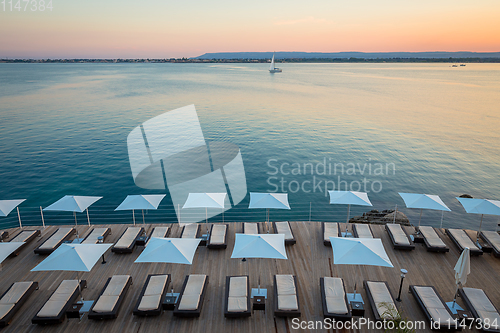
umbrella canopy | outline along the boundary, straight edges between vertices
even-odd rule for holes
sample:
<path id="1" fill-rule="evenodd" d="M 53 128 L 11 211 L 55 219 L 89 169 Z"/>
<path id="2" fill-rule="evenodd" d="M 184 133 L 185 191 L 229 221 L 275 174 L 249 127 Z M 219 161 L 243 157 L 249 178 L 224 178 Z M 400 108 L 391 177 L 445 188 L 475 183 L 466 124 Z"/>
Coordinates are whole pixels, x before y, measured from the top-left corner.
<path id="1" fill-rule="evenodd" d="M 494 200 L 481 199 L 469 198 L 463 198 L 457 197 L 457 199 L 463 206 L 467 213 L 476 214 L 481 214 L 481 219 L 478 232 L 477 233 L 476 241 L 478 241 L 482 225 L 483 215 L 500 215 L 500 201 Z"/>
<path id="2" fill-rule="evenodd" d="M 285 239 L 284 234 L 242 234 L 236 233 L 235 243 L 231 257 L 232 258 L 258 258 L 281 259 L 287 259 L 287 256 L 285 248 Z"/>
<path id="3" fill-rule="evenodd" d="M 270 209 L 268 208 L 279 209 L 291 209 L 288 202 L 288 193 L 260 193 L 250 192 L 250 203 L 248 208 L 252 209 L 255 208 L 265 208 Z"/>
<path id="4" fill-rule="evenodd" d="M 82 213 L 91 205 L 103 197 L 89 196 L 71 196 L 67 195 L 65 196 L 49 206 L 43 209 L 43 211 L 61 211 L 78 212 Z"/>
<path id="5" fill-rule="evenodd" d="M 389 267 L 393 267 L 391 262 L 380 239 L 356 238 L 330 237 L 334 259 L 334 264 L 361 265 L 367 265 Z"/>
<path id="6" fill-rule="evenodd" d="M 372 206 L 372 205 L 367 195 L 368 194 L 364 192 L 346 191 L 329 191 L 330 199 L 330 204 L 342 204 L 353 205 L 368 206 Z"/>
<path id="7" fill-rule="evenodd" d="M 44 260 L 30 271 L 66 271 L 89 272 L 101 257 L 113 244 L 62 244 Z"/>
<path id="8" fill-rule="evenodd" d="M 421 194 L 411 193 L 398 193 L 403 199 L 407 208 L 413 208 L 420 209 L 420 215 L 419 222 L 418 226 L 420 227 L 421 218 L 423 209 L 427 209 L 445 211 L 451 211 L 441 199 L 438 195 Z"/>
<path id="9" fill-rule="evenodd" d="M 0 217 L 5 217 L 14 209 L 20 204 L 26 200 L 27 199 L 21 199 L 17 200 L 0 200 Z"/>
<path id="10" fill-rule="evenodd" d="M 22 242 L 0 242 L 0 264 L 11 254 L 21 246 L 26 243 Z"/>
<path id="11" fill-rule="evenodd" d="M 182 208 L 224 208 L 225 199 L 227 194 L 225 193 L 189 193 L 188 197 L 185 203 Z"/>
<path id="12" fill-rule="evenodd" d="M 125 199 L 114 211 L 125 210 L 133 210 L 138 209 L 145 210 L 152 209 L 157 209 L 160 203 L 166 195 L 165 194 L 161 195 L 128 195 Z"/>
<path id="13" fill-rule="evenodd" d="M 457 285 L 465 285 L 467 280 L 467 277 L 470 273 L 470 252 L 469 248 L 465 248 L 462 252 L 454 268 L 455 274 L 455 281 Z"/>
<path id="14" fill-rule="evenodd" d="M 150 240 L 145 249 L 135 261 L 135 263 L 170 263 L 187 264 L 191 265 L 197 248 L 201 240 L 201 239 L 164 238 L 152 237 Z"/>

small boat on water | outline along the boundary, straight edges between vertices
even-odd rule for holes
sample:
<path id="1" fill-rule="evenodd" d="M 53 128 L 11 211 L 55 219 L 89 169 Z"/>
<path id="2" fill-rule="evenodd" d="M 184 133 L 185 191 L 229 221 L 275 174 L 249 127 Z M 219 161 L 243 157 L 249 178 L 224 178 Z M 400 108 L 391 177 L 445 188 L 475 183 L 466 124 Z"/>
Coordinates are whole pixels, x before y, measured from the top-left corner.
<path id="1" fill-rule="evenodd" d="M 280 73 L 283 71 L 279 68 L 275 67 L 275 63 L 274 61 L 275 57 L 275 53 L 273 51 L 273 56 L 271 62 L 271 64 L 269 70 L 270 73 Z"/>
<path id="2" fill-rule="evenodd" d="M 454 64 L 450 67 L 458 67 L 458 65 Z"/>
<path id="3" fill-rule="evenodd" d="M 461 68 L 462 67 L 466 66 L 466 64 L 460 64 Z"/>

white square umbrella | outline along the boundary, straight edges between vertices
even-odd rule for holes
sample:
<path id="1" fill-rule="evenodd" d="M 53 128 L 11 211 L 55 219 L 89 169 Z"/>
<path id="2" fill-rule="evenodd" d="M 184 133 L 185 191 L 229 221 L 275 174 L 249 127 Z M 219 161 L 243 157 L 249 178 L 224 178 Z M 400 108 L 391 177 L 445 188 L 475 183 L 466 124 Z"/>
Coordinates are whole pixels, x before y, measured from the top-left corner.
<path id="1" fill-rule="evenodd" d="M 189 193 L 187 199 L 182 208 L 182 209 L 189 208 L 205 208 L 206 212 L 206 223 L 208 220 L 208 213 L 207 208 L 219 208 L 223 210 L 227 193 Z"/>
<path id="2" fill-rule="evenodd" d="M 2 262 L 16 250 L 21 246 L 25 244 L 25 242 L 0 242 L 0 264 L 1 266 Z"/>
<path id="3" fill-rule="evenodd" d="M 152 209 L 156 210 L 165 196 L 164 194 L 162 195 L 128 195 L 124 200 L 114 211 L 127 210 L 132 210 L 133 216 L 133 221 L 134 225 L 136 224 L 135 215 L 135 209 L 141 209 L 142 213 L 143 220 L 143 224 L 145 223 L 144 214 L 144 210 Z"/>
<path id="4" fill-rule="evenodd" d="M 65 196 L 49 206 L 43 209 L 43 211 L 62 211 L 73 212 L 75 220 L 75 226 L 77 226 L 76 212 L 81 213 L 85 211 L 87 215 L 88 224 L 90 227 L 90 221 L 89 217 L 88 208 L 90 206 L 94 203 L 103 197 L 91 196 L 73 196 L 67 195 Z M 78 228 L 76 231 L 78 236 Z M 42 221 L 43 219 L 43 212 L 42 214 Z"/>
<path id="5" fill-rule="evenodd" d="M 262 193 L 250 192 L 250 198 L 249 209 L 263 208 L 267 209 L 266 214 L 266 227 L 269 220 L 269 209 L 291 209 L 288 200 L 288 193 Z"/>
<path id="6" fill-rule="evenodd" d="M 16 200 L 0 200 L 0 217 L 5 217 L 15 208 L 17 208 L 17 212 L 19 221 L 20 228 L 22 228 L 22 226 L 18 205 L 19 205 L 27 199 L 18 199 Z"/>
<path id="7" fill-rule="evenodd" d="M 500 201 L 494 200 L 481 199 L 469 198 L 465 198 L 457 197 L 457 198 L 464 208 L 467 213 L 476 214 L 481 214 L 481 219 L 478 232 L 477 231 L 476 243 L 479 238 L 479 234 L 481 230 L 483 217 L 485 215 L 500 215 Z"/>
<path id="8" fill-rule="evenodd" d="M 368 206 L 372 206 L 372 205 L 367 195 L 368 194 L 364 192 L 348 191 L 329 191 L 330 199 L 330 204 L 348 204 L 347 221 L 347 225 L 349 222 L 350 212 L 350 206 L 353 205 Z M 347 226 L 346 224 L 346 236 L 347 234 Z"/>
<path id="9" fill-rule="evenodd" d="M 441 199 L 438 195 L 421 194 L 411 193 L 398 193 L 403 199 L 407 208 L 413 208 L 420 209 L 420 216 L 418 225 L 418 229 L 420 226 L 423 208 L 424 209 L 439 210 L 443 212 L 446 211 L 451 211 Z M 441 223 L 442 225 L 442 218 Z"/>
<path id="10" fill-rule="evenodd" d="M 137 263 L 170 263 L 187 264 L 191 265 L 196 251 L 201 240 L 201 239 L 168 238 L 160 238 L 152 237 L 144 250 L 134 262 Z"/>
<path id="11" fill-rule="evenodd" d="M 462 252 L 454 268 L 455 274 L 456 291 L 453 302 L 448 302 L 447 304 L 452 312 L 455 314 L 457 310 L 462 310 L 462 308 L 456 304 L 456 299 L 458 292 L 459 287 L 462 286 L 462 287 L 466 284 L 467 278 L 470 273 L 470 248 L 465 248 Z"/>

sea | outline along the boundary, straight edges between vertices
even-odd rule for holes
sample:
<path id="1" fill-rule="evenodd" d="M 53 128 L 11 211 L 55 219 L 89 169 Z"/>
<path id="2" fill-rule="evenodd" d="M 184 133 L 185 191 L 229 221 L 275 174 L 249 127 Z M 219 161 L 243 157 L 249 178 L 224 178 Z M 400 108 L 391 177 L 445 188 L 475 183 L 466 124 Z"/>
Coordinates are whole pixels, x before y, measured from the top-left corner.
<path id="1" fill-rule="evenodd" d="M 127 147 L 127 137 L 132 130 L 151 118 L 187 105 L 195 105 L 205 140 L 228 142 L 238 146 L 243 160 L 248 192 L 267 192 L 288 193 L 291 210 L 270 209 L 269 220 L 346 222 L 348 206 L 329 204 L 328 190 L 347 190 L 367 192 L 373 207 L 350 206 L 350 216 L 358 216 L 372 209 L 383 210 L 396 208 L 406 214 L 412 223 L 438 227 L 478 229 L 481 215 L 467 214 L 455 197 L 466 193 L 476 198 L 500 200 L 500 64 L 469 63 L 454 68 L 450 63 L 392 63 L 278 64 L 283 73 L 269 74 L 268 64 L 112 63 L 1 63 L 0 68 L 0 200 L 28 199 L 18 207 L 23 225 L 66 224 L 75 222 L 72 212 L 45 213 L 43 223 L 40 210 L 66 195 L 103 196 L 88 210 L 91 223 L 132 223 L 132 213 L 113 211 L 129 194 L 167 194 L 157 211 L 145 211 L 145 223 L 173 223 L 177 221 L 168 190 L 151 190 L 139 188 L 132 177 Z M 248 196 L 224 213 L 211 218 L 208 222 L 265 221 L 267 212 L 263 209 L 248 209 Z M 419 193 L 439 195 L 452 212 L 422 210 L 406 208 L 398 192 Z M 6 217 L 0 217 L 0 229 L 19 225 L 15 209 Z M 481 228 L 495 231 L 500 220 L 499 216 L 484 216 Z M 88 223 L 86 214 L 76 213 L 77 223 Z M 142 222 L 142 212 L 135 211 L 137 222 Z"/>

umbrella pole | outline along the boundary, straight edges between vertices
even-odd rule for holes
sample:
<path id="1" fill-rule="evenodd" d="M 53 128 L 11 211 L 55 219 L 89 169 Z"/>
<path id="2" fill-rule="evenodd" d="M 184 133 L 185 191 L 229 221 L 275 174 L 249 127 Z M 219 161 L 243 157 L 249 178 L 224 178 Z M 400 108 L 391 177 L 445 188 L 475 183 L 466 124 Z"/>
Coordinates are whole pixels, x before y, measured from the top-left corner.
<path id="1" fill-rule="evenodd" d="M 441 219 L 440 228 L 442 228 L 444 216 L 444 211 L 442 211 L 442 215 Z"/>
<path id="2" fill-rule="evenodd" d="M 132 212 L 133 210 L 133 219 L 134 227 L 136 223 L 135 218 L 135 211 L 133 208 Z"/>
<path id="3" fill-rule="evenodd" d="M 142 208 L 141 212 L 142 211 L 143 225 L 145 224 L 144 211 Z"/>
<path id="4" fill-rule="evenodd" d="M 88 210 L 87 208 L 86 211 L 88 221 L 88 225 L 90 228 L 91 224 L 90 226 L 90 222 Z"/>
<path id="5" fill-rule="evenodd" d="M 40 210 L 42 222 L 43 228 L 45 228 L 44 218 L 43 213 L 42 207 L 40 205 Z"/>
<path id="6" fill-rule="evenodd" d="M 395 207 L 394 216 L 393 223 L 396 223 L 396 216 L 398 211 L 397 207 L 397 203 Z"/>
<path id="7" fill-rule="evenodd" d="M 479 243 L 479 235 L 481 231 L 482 223 L 484 214 L 481 214 L 481 219 L 480 223 L 479 230 L 477 233 L 476 239 L 476 243 Z"/>
<path id="8" fill-rule="evenodd" d="M 77 238 L 78 242 L 79 240 L 79 236 L 78 232 L 77 221 L 76 212 L 73 211 L 74 216 L 75 220 L 75 226 Z"/>
<path id="9" fill-rule="evenodd" d="M 348 229 L 349 220 L 350 214 L 350 204 L 348 204 L 348 210 L 347 217 L 346 228 L 345 237 L 347 237 Z"/>
<path id="10" fill-rule="evenodd" d="M 20 216 L 19 208 L 17 207 L 16 206 L 19 222 L 20 227 L 22 230 L 22 224 Z"/>
<path id="11" fill-rule="evenodd" d="M 178 217 L 178 222 L 181 223 L 181 213 L 180 206 L 178 203 L 178 207 L 177 211 L 179 212 Z"/>
<path id="12" fill-rule="evenodd" d="M 418 232 L 420 227 L 422 214 L 423 209 L 421 209 L 420 214 L 418 228 Z"/>

